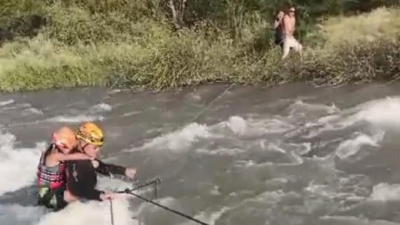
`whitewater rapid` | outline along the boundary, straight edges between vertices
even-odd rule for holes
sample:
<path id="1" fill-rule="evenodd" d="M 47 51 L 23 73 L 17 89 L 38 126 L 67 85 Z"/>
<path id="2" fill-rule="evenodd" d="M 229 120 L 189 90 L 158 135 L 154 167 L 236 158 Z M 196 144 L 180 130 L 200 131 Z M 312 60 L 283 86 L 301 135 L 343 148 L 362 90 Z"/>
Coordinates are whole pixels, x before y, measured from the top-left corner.
<path id="1" fill-rule="evenodd" d="M 157 177 L 163 178 L 158 202 L 213 225 L 271 224 L 342 224 L 400 224 L 400 220 L 395 206 L 400 206 L 400 156 L 398 152 L 400 121 L 400 97 L 395 94 L 377 97 L 358 97 L 357 102 L 345 105 L 342 100 L 326 100 L 325 95 L 336 94 L 351 98 L 339 91 L 325 90 L 324 95 L 306 90 L 304 94 L 271 99 L 257 99 L 258 92 L 253 96 L 246 96 L 247 90 L 227 91 L 222 87 L 220 92 L 211 88 L 212 95 L 204 90 L 170 94 L 145 94 L 118 93 L 88 100 L 81 98 L 74 103 L 75 94 L 62 92 L 56 95 L 72 95 L 58 101 L 42 103 L 40 93 L 29 98 L 18 96 L 1 96 L 0 104 L 0 224 L 37 225 L 69 224 L 84 225 L 88 224 L 111 225 L 110 202 L 73 203 L 60 213 L 47 213 L 45 209 L 35 205 L 34 186 L 37 165 L 41 152 L 47 146 L 51 131 L 61 125 L 77 126 L 81 122 L 88 120 L 96 121 L 106 128 L 106 143 L 102 156 L 105 161 L 126 166 L 138 166 L 138 183 Z M 125 198 L 113 201 L 114 225 L 120 225 L 191 225 L 195 223 L 134 198 Z M 100 177 L 99 189 L 121 190 L 133 186 L 130 181 Z M 220 101 L 211 101 L 220 96 Z M 88 90 L 86 97 L 91 95 Z"/>

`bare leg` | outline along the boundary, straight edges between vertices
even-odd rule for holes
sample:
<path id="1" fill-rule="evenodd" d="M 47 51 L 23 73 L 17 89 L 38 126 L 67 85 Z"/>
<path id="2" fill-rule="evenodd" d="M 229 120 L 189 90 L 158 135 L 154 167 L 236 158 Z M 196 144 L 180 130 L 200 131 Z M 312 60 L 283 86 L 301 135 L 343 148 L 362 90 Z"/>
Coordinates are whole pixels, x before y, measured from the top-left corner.
<path id="1" fill-rule="evenodd" d="M 73 195 L 67 190 L 65 191 L 64 192 L 64 202 L 65 200 L 68 204 L 69 203 L 79 200 L 79 198 Z"/>
<path id="2" fill-rule="evenodd" d="M 283 51 L 282 60 L 287 57 L 290 51 L 290 42 L 288 38 L 286 37 L 284 37 L 283 44 Z"/>
<path id="3" fill-rule="evenodd" d="M 298 52 L 300 56 L 300 60 L 303 61 L 303 48 L 301 44 L 299 42 L 298 44 Z"/>

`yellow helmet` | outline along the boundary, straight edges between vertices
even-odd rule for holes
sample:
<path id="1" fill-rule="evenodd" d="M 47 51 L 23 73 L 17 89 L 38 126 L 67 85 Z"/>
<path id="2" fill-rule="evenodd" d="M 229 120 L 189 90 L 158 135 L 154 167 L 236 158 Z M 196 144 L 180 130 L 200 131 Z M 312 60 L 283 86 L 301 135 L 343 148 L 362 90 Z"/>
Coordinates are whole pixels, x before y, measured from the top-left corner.
<path id="1" fill-rule="evenodd" d="M 92 122 L 87 122 L 83 124 L 82 124 L 79 128 L 76 135 L 78 140 L 79 139 L 82 140 L 90 144 L 96 145 L 101 147 L 102 146 L 104 141 L 104 137 L 102 129 L 99 126 Z"/>

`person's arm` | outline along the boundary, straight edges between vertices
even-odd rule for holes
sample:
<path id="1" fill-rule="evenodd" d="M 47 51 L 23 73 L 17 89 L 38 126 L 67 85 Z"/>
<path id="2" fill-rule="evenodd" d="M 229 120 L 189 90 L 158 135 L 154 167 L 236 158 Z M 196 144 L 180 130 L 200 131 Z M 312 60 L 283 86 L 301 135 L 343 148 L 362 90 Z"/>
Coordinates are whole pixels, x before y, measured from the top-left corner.
<path id="1" fill-rule="evenodd" d="M 279 19 L 278 15 L 276 18 L 275 16 L 274 25 L 274 29 L 275 29 L 280 25 L 281 19 L 280 17 Z"/>
<path id="2" fill-rule="evenodd" d="M 282 20 L 284 14 L 280 11 L 276 16 L 274 22 L 274 29 L 276 29 L 280 24 Z"/>
<path id="3" fill-rule="evenodd" d="M 93 160 L 92 161 L 93 165 L 97 172 L 104 175 L 109 176 L 112 174 L 123 175 L 121 176 L 126 176 L 126 167 L 110 164 L 105 163 L 97 159 Z"/>
<path id="4" fill-rule="evenodd" d="M 95 189 L 96 183 L 96 175 L 94 172 L 93 168 L 89 168 L 92 166 L 90 160 L 86 161 L 68 161 L 66 170 L 67 174 L 67 181 L 68 189 L 71 193 L 79 198 L 83 198 L 89 200 L 95 200 L 102 201 L 101 196 L 104 192 Z"/>
<path id="5" fill-rule="evenodd" d="M 62 153 L 56 153 L 52 155 L 53 159 L 57 160 L 58 161 L 62 161 L 79 160 L 88 160 L 92 159 L 92 158 L 85 154 L 81 153 L 75 153 L 67 155 L 66 155 Z"/>

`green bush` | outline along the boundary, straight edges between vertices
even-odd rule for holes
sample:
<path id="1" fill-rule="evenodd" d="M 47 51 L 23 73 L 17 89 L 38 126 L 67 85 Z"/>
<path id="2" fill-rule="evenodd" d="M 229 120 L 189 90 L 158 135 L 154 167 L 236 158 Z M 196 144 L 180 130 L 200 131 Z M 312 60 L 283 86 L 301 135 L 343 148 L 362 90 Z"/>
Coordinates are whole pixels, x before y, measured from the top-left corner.
<path id="1" fill-rule="evenodd" d="M 18 4 L 6 0 L 2 18 L 13 19 L 28 15 L 36 15 L 46 19 L 46 26 L 36 31 L 38 35 L 34 37 L 21 32 L 17 41 L 6 43 L 0 49 L 0 91 L 19 91 L 81 86 L 103 85 L 118 87 L 160 90 L 204 83 L 223 82 L 233 82 L 241 84 L 261 84 L 271 85 L 286 82 L 307 80 L 321 84 L 337 84 L 378 79 L 393 79 L 399 76 L 399 65 L 400 10 L 381 8 L 370 13 L 354 16 L 340 16 L 330 17 L 319 24 L 315 24 L 316 17 L 309 15 L 319 15 L 334 6 L 327 15 L 346 11 L 348 6 L 342 2 L 331 0 L 305 5 L 306 1 L 298 1 L 302 22 L 299 33 L 305 49 L 302 59 L 295 54 L 281 62 L 281 49 L 273 44 L 273 32 L 270 21 L 275 6 L 279 6 L 281 2 L 271 0 L 268 6 L 265 1 L 193 1 L 188 4 L 182 21 L 175 22 L 163 0 L 132 1 L 108 0 L 100 2 L 91 0 L 49 0 L 40 2 L 24 0 Z M 307 20 L 315 22 L 303 24 Z"/>

